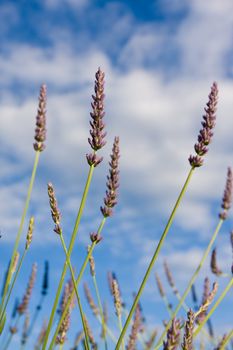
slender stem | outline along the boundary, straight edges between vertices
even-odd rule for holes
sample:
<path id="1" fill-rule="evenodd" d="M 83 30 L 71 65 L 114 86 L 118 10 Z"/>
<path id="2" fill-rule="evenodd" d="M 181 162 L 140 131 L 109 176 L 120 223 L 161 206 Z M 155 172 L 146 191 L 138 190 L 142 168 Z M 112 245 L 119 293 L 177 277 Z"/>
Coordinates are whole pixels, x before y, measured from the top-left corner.
<path id="1" fill-rule="evenodd" d="M 68 258 L 71 255 L 75 241 L 78 231 L 79 224 L 81 220 L 82 215 L 86 200 L 90 185 L 93 174 L 94 166 L 90 166 L 88 175 L 84 190 L 79 209 L 76 219 L 73 231 L 68 250 Z M 67 259 L 66 259 L 64 264 L 63 269 L 59 283 L 57 290 L 56 295 L 50 317 L 43 345 L 42 350 L 45 350 L 48 340 L 49 334 L 51 330 L 52 325 L 59 299 L 64 281 L 67 269 Z"/>
<path id="2" fill-rule="evenodd" d="M 15 273 L 14 278 L 12 283 L 8 294 L 7 297 L 5 304 L 3 307 L 2 312 L 0 318 L 0 323 L 1 323 L 3 318 L 6 311 L 7 306 L 13 289 L 17 278 L 21 268 L 23 262 L 27 251 L 27 249 L 25 249 L 23 254 L 18 265 Z"/>
<path id="3" fill-rule="evenodd" d="M 122 327 L 123 329 L 122 325 L 122 321 L 121 314 L 118 314 L 118 323 L 120 332 L 122 332 Z M 122 340 L 122 345 L 121 343 L 122 350 L 126 349 L 125 348 L 125 346 L 124 337 Z"/>
<path id="4" fill-rule="evenodd" d="M 62 315 L 56 328 L 56 330 L 49 347 L 49 350 L 52 350 L 57 334 L 61 324 L 62 323 L 69 306 L 71 302 L 74 292 L 74 290 L 73 290 L 68 300 L 65 308 Z M 78 276 L 76 280 L 76 286 L 78 287 L 79 284 L 83 274 L 85 270 L 88 263 L 90 257 L 96 245 L 96 241 L 94 242 L 93 242 L 90 248 L 82 266 Z M 97 232 L 97 234 L 100 234 L 104 226 L 106 220 L 105 216 L 102 220 Z"/>
<path id="5" fill-rule="evenodd" d="M 170 304 L 166 295 L 165 294 L 162 298 L 163 300 L 169 315 L 171 318 L 172 313 L 172 309 Z"/>
<path id="6" fill-rule="evenodd" d="M 11 333 L 9 336 L 9 337 L 3 349 L 3 350 L 7 350 L 7 348 L 8 348 L 13 337 L 14 333 Z M 17 328 L 20 317 L 20 315 L 19 313 L 15 323 L 14 328 Z"/>
<path id="7" fill-rule="evenodd" d="M 233 329 L 232 329 L 227 336 L 219 350 L 223 350 L 227 347 L 226 346 L 233 336 Z"/>
<path id="8" fill-rule="evenodd" d="M 129 314 L 123 329 L 121 333 L 115 350 L 119 350 L 120 346 L 121 343 L 129 325 L 132 318 L 135 310 L 140 298 L 147 281 L 160 251 L 164 241 L 167 235 L 174 218 L 178 207 L 186 191 L 188 185 L 191 179 L 194 170 L 193 166 L 190 170 L 184 185 L 175 204 L 164 231 L 161 237 L 158 245 L 155 251 L 148 268 L 144 276 L 144 277 L 137 294 L 135 298 Z"/>
<path id="9" fill-rule="evenodd" d="M 25 219 L 29 205 L 30 200 L 33 187 L 36 173 L 38 165 L 40 153 L 38 150 L 35 154 L 35 158 L 28 190 L 26 199 L 19 227 L 14 245 L 13 252 L 11 258 L 10 266 L 8 272 L 5 285 L 0 309 L 3 307 L 6 296 L 10 282 L 11 277 L 11 271 L 14 260 L 18 247 L 24 224 Z"/>
<path id="10" fill-rule="evenodd" d="M 195 331 L 193 336 L 195 337 L 200 332 L 202 328 L 206 323 L 216 309 L 224 298 L 230 289 L 233 285 L 233 278 L 232 278 L 227 285 L 222 293 L 213 306 L 204 320 L 197 328 Z"/>
<path id="11" fill-rule="evenodd" d="M 202 258 L 189 283 L 184 293 L 181 298 L 179 303 L 174 311 L 170 320 L 165 328 L 154 349 L 155 350 L 159 348 L 162 344 L 164 338 L 171 324 L 173 318 L 176 316 L 189 292 L 199 273 L 209 253 L 214 242 L 223 223 L 223 219 L 220 219 L 212 237 L 204 253 Z"/>
<path id="12" fill-rule="evenodd" d="M 105 350 L 108 350 L 106 335 L 106 328 L 105 319 L 104 315 L 103 308 L 101 300 L 98 286 L 96 278 L 96 275 L 92 275 L 93 282 L 97 298 L 99 308 L 101 316 L 102 325 L 103 329 L 103 335 L 105 347 Z"/>
<path id="13" fill-rule="evenodd" d="M 77 300 L 80 313 L 83 327 L 84 332 L 85 336 L 85 346 L 86 346 L 88 350 L 90 350 L 89 347 L 88 336 L 84 319 L 82 307 L 81 303 L 80 298 L 76 284 L 75 276 L 74 273 L 70 259 L 68 255 L 68 253 L 63 236 L 61 231 L 60 237 L 64 251 L 65 252 L 69 267 L 71 273 L 72 279 L 73 284 Z"/>

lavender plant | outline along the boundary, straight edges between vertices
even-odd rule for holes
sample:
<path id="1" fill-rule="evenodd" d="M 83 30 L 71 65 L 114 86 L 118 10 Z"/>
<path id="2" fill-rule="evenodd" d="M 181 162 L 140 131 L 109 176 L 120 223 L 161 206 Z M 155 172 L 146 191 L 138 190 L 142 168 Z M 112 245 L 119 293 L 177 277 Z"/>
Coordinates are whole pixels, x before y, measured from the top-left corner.
<path id="1" fill-rule="evenodd" d="M 65 242 L 66 237 L 63 233 L 61 222 L 61 214 L 59 210 L 54 188 L 51 182 L 48 183 L 49 204 L 55 232 L 60 239 L 65 260 L 57 289 L 54 294 L 54 298 L 52 307 L 41 327 L 34 327 L 39 313 L 43 311 L 42 306 L 44 299 L 48 291 L 48 262 L 45 263 L 45 268 L 40 298 L 30 323 L 30 301 L 34 288 L 37 266 L 33 265 L 31 274 L 22 300 L 14 306 L 14 311 L 9 323 L 6 315 L 6 311 L 23 264 L 32 240 L 34 224 L 34 216 L 30 219 L 23 254 L 20 253 L 19 245 L 28 209 L 39 160 L 39 155 L 45 149 L 46 133 L 46 103 L 47 97 L 46 86 L 42 85 L 39 97 L 39 105 L 36 119 L 35 140 L 33 147 L 36 153 L 27 195 L 11 258 L 3 284 L 2 300 L 0 307 L 0 332 L 5 331 L 5 337 L 0 345 L 2 350 L 7 350 L 11 344 L 12 339 L 20 327 L 20 319 L 24 321 L 20 342 L 21 350 L 26 349 L 29 338 L 36 335 L 35 350 L 53 350 L 58 347 L 62 350 L 68 345 L 67 335 L 72 325 L 71 313 L 77 304 L 82 326 L 74 341 L 72 349 L 98 350 L 103 345 L 106 350 L 110 349 L 134 350 L 138 348 L 147 350 L 154 349 L 174 350 L 180 348 L 184 350 L 191 350 L 195 348 L 196 338 L 200 332 L 212 349 L 224 349 L 233 337 L 233 330 L 227 331 L 220 340 L 216 338 L 212 331 L 207 332 L 205 325 L 233 286 L 233 278 L 227 273 L 223 273 L 217 262 L 217 251 L 215 247 L 212 251 L 210 267 L 212 272 L 219 281 L 213 284 L 211 291 L 209 277 L 205 278 L 202 302 L 199 306 L 194 291 L 194 284 L 205 261 L 211 250 L 223 223 L 227 219 L 232 200 L 233 173 L 229 166 L 219 216 L 219 220 L 200 261 L 182 296 L 179 291 L 167 262 L 164 263 L 165 275 L 178 303 L 174 309 L 171 305 L 169 295 L 164 288 L 157 271 L 155 275 L 159 292 L 168 310 L 169 320 L 164 322 L 164 326 L 156 345 L 155 341 L 159 330 L 151 328 L 145 319 L 140 302 L 140 298 L 167 236 L 180 204 L 195 170 L 204 164 L 204 158 L 208 152 L 208 147 L 212 140 L 216 119 L 216 113 L 218 98 L 218 88 L 216 82 L 212 85 L 197 141 L 194 146 L 195 153 L 189 156 L 190 170 L 149 264 L 137 293 L 133 297 L 133 302 L 129 312 L 122 300 L 122 296 L 118 280 L 115 273 L 108 273 L 108 281 L 112 299 L 112 304 L 110 316 L 114 317 L 118 325 L 116 329 L 112 329 L 108 322 L 109 313 L 103 300 L 102 293 L 102 286 L 98 282 L 93 254 L 94 250 L 102 240 L 103 230 L 107 219 L 111 217 L 118 200 L 120 144 L 118 136 L 114 138 L 110 159 L 106 185 L 106 190 L 103 203 L 100 207 L 101 219 L 97 230 L 90 233 L 90 244 L 83 262 L 78 268 L 78 273 L 75 272 L 72 253 L 79 229 L 95 168 L 103 162 L 103 158 L 99 153 L 106 143 L 106 135 L 104 118 L 105 114 L 104 106 L 105 100 L 105 75 L 99 67 L 95 75 L 94 92 L 91 105 L 90 136 L 87 140 L 92 150 L 85 155 L 89 167 L 88 174 L 68 248 Z M 85 282 L 83 284 L 86 298 L 95 318 L 99 323 L 100 336 L 102 343 L 98 341 L 96 329 L 92 329 L 92 323 L 84 310 L 84 305 L 79 293 L 79 288 L 88 263 L 95 293 L 95 297 L 91 294 L 90 285 Z M 218 297 L 217 293 L 218 287 L 223 277 L 230 277 L 229 281 Z M 191 290 L 193 296 L 195 307 L 193 311 L 185 300 Z M 187 314 L 187 319 L 184 323 L 181 315 L 177 316 L 182 306 Z M 60 299 L 59 320 L 55 321 L 55 316 L 58 306 Z M 233 232 L 230 236 L 232 250 L 233 248 Z M 70 277 L 66 281 L 67 269 L 69 269 Z M 80 326 L 75 324 L 77 331 Z M 8 322 L 8 327 L 4 326 Z"/>

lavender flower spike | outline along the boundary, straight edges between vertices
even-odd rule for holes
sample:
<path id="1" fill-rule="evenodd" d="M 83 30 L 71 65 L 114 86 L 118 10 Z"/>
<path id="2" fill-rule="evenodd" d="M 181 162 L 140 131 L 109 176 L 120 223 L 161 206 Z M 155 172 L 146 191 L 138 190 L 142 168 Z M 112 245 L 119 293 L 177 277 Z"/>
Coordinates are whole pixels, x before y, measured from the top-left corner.
<path id="1" fill-rule="evenodd" d="M 89 165 L 94 165 L 95 167 L 102 161 L 102 157 L 98 157 L 95 152 L 102 148 L 106 143 L 104 139 L 107 133 L 104 131 L 105 125 L 103 121 L 103 118 L 105 114 L 104 109 L 104 79 L 105 75 L 99 68 L 95 76 L 96 77 L 95 84 L 95 95 L 92 95 L 93 102 L 91 103 L 92 111 L 90 115 L 92 119 L 90 122 L 91 129 L 90 132 L 91 137 L 87 139 L 89 143 L 94 152 L 86 155 L 87 160 Z"/>
<path id="2" fill-rule="evenodd" d="M 47 95 L 46 86 L 47 85 L 43 84 L 40 89 L 39 102 L 38 110 L 36 119 L 35 140 L 36 141 L 33 146 L 34 146 L 35 151 L 37 151 L 41 152 L 45 149 L 45 145 L 44 143 L 46 139 L 46 105 Z"/>
<path id="3" fill-rule="evenodd" d="M 232 202 L 232 198 L 233 182 L 233 178 L 232 169 L 229 167 L 228 167 L 226 184 L 224 192 L 221 206 L 223 210 L 219 215 L 219 217 L 223 220 L 225 220 L 227 217 L 227 213 L 231 206 Z"/>
<path id="4" fill-rule="evenodd" d="M 211 91 L 209 95 L 209 100 L 207 103 L 205 110 L 205 115 L 203 116 L 202 127 L 203 127 L 200 131 L 198 137 L 198 141 L 194 146 L 194 150 L 195 148 L 196 155 L 190 155 L 189 160 L 190 165 L 194 168 L 202 166 L 204 161 L 203 156 L 208 152 L 208 148 L 207 147 L 211 141 L 212 137 L 213 137 L 213 133 L 212 129 L 213 129 L 215 125 L 218 96 L 218 89 L 217 84 L 218 83 L 214 82 L 211 88 Z"/>
<path id="5" fill-rule="evenodd" d="M 48 193 L 50 205 L 51 211 L 51 215 L 55 225 L 54 229 L 54 233 L 55 232 L 60 235 L 62 231 L 60 223 L 61 219 L 61 214 L 58 208 L 57 200 L 56 199 L 54 189 L 52 183 L 48 183 Z"/>
<path id="6" fill-rule="evenodd" d="M 111 216 L 113 213 L 112 209 L 117 203 L 117 189 L 119 186 L 119 156 L 120 158 L 119 151 L 119 137 L 115 137 L 113 145 L 111 157 L 111 161 L 109 163 L 110 167 L 109 174 L 107 177 L 107 184 L 106 182 L 107 188 L 106 195 L 104 199 L 104 202 L 105 206 L 100 208 L 103 215 L 105 217 Z"/>
<path id="7" fill-rule="evenodd" d="M 177 319 L 173 319 L 172 322 L 171 327 L 168 329 L 167 334 L 167 341 L 163 343 L 163 350 L 174 350 L 178 347 L 180 339 L 180 321 Z"/>

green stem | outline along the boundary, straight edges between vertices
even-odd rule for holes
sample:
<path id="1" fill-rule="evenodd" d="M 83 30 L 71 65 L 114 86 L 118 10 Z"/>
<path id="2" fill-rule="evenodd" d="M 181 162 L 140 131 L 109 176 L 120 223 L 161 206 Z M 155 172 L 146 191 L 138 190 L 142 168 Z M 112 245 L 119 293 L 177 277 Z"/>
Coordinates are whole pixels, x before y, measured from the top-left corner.
<path id="1" fill-rule="evenodd" d="M 101 316 L 101 320 L 103 329 L 103 335 L 105 347 L 105 350 L 108 350 L 106 335 L 106 328 L 104 315 L 103 308 L 101 300 L 98 286 L 97 282 L 96 277 L 95 275 L 92 275 L 93 282 L 97 298 L 99 308 Z"/>
<path id="2" fill-rule="evenodd" d="M 224 220 L 220 219 L 212 237 L 207 248 L 206 249 L 200 262 L 191 279 L 184 293 L 181 298 L 179 303 L 174 311 L 170 320 L 165 328 L 154 349 L 155 350 L 156 350 L 162 345 L 163 339 L 166 335 L 167 331 L 171 325 L 172 320 L 177 314 L 184 302 L 189 292 L 199 273 L 208 255 L 215 240 L 222 225 L 223 221 Z"/>
<path id="3" fill-rule="evenodd" d="M 122 327 L 123 329 L 122 325 L 122 321 L 121 314 L 118 314 L 118 323 L 120 332 L 122 332 Z M 122 345 L 121 343 L 122 350 L 126 349 L 125 348 L 125 346 L 124 337 L 122 340 Z"/>
<path id="4" fill-rule="evenodd" d="M 193 337 L 197 336 L 197 335 L 201 330 L 204 325 L 205 325 L 208 320 L 212 315 L 221 302 L 224 298 L 230 289 L 233 285 L 233 278 L 232 278 L 227 285 L 222 293 L 213 306 L 204 320 L 197 328 L 194 333 Z"/>
<path id="5" fill-rule="evenodd" d="M 49 347 L 49 350 L 52 350 L 57 334 L 63 320 L 70 304 L 73 296 L 74 294 L 74 289 L 68 299 L 66 306 L 64 310 L 57 326 L 56 329 L 55 333 L 52 339 L 51 343 Z M 78 287 L 79 284 L 83 274 L 85 270 L 89 260 L 90 256 L 91 256 L 96 244 L 96 240 L 95 242 L 93 242 L 90 248 L 83 264 L 80 271 L 78 276 L 76 280 L 76 286 Z M 106 219 L 104 216 L 96 234 L 100 234 L 104 226 Z"/>
<path id="6" fill-rule="evenodd" d="M 229 332 L 228 336 L 227 336 L 219 350 L 223 350 L 227 347 L 226 346 L 233 336 L 233 329 Z"/>
<path id="7" fill-rule="evenodd" d="M 165 294 L 162 298 L 163 300 L 169 315 L 171 318 L 172 312 L 172 310 L 170 304 L 166 295 Z"/>
<path id="8" fill-rule="evenodd" d="M 11 258 L 10 266 L 8 272 L 5 285 L 0 309 L 1 310 L 4 304 L 9 285 L 10 284 L 12 264 L 13 264 L 16 253 L 17 252 L 19 243 L 23 228 L 25 219 L 29 205 L 30 200 L 33 187 L 36 173 L 38 165 L 40 153 L 38 150 L 35 154 L 35 158 L 28 190 L 26 200 L 23 211 L 19 227 L 14 245 L 13 252 Z"/>
<path id="9" fill-rule="evenodd" d="M 82 215 L 86 200 L 90 185 L 93 174 L 94 166 L 90 166 L 88 175 L 84 190 L 79 209 L 76 219 L 69 246 L 68 251 L 68 257 L 70 258 L 78 231 L 78 230 Z M 50 317 L 43 345 L 42 350 L 45 350 L 48 340 L 56 310 L 64 281 L 67 269 L 67 259 L 66 259 L 64 264 L 63 269 L 59 283 L 57 290 L 56 295 Z"/>
<path id="10" fill-rule="evenodd" d="M 137 294 L 135 298 L 129 314 L 123 329 L 121 333 L 115 350 L 119 350 L 120 346 L 121 343 L 129 325 L 132 318 L 135 310 L 140 298 L 147 281 L 160 251 L 164 241 L 167 235 L 174 218 L 178 207 L 186 191 L 188 185 L 191 179 L 194 169 L 195 168 L 191 168 L 188 175 L 184 185 L 175 204 L 164 231 L 161 237 L 158 245 L 155 251 L 148 268 L 144 276 L 144 277 Z"/>
<path id="11" fill-rule="evenodd" d="M 84 319 L 82 307 L 81 303 L 80 298 L 76 284 L 75 276 L 74 273 L 70 259 L 68 255 L 68 253 L 63 236 L 61 231 L 60 237 L 64 251 L 65 252 L 69 267 L 71 273 L 72 279 L 73 284 L 77 300 L 80 313 L 83 327 L 84 332 L 85 336 L 85 345 L 88 350 L 90 350 L 89 346 L 88 337 L 88 336 Z"/>
<path id="12" fill-rule="evenodd" d="M 23 254 L 17 267 L 12 284 L 11 285 L 9 292 L 7 296 L 7 298 L 0 317 L 0 323 L 1 323 L 3 318 L 6 311 L 7 306 L 13 289 L 17 278 L 21 268 L 23 262 L 27 251 L 27 249 L 25 249 Z"/>

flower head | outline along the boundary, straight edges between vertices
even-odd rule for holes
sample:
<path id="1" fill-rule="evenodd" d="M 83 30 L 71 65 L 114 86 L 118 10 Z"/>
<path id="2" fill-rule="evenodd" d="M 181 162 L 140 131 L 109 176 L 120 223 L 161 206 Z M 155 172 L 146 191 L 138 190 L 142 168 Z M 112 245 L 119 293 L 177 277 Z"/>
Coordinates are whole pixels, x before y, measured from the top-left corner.
<path id="1" fill-rule="evenodd" d="M 194 150 L 195 148 L 196 155 L 190 155 L 189 160 L 190 164 L 193 168 L 198 167 L 200 167 L 203 163 L 203 156 L 208 152 L 208 148 L 207 147 L 211 141 L 213 136 L 213 131 L 212 131 L 215 125 L 216 115 L 216 111 L 218 96 L 218 89 L 217 84 L 218 83 L 214 82 L 211 88 L 211 91 L 209 95 L 209 100 L 207 103 L 205 110 L 205 115 L 203 116 L 202 127 L 202 128 L 199 133 L 198 137 L 198 141 L 194 146 Z"/>
<path id="2" fill-rule="evenodd" d="M 106 133 L 104 130 L 105 126 L 104 121 L 103 123 L 103 118 L 105 114 L 104 109 L 104 80 L 105 74 L 99 68 L 95 76 L 96 77 L 95 84 L 95 95 L 92 95 L 93 101 L 91 105 L 92 107 L 92 111 L 90 115 L 92 119 L 90 122 L 91 129 L 90 132 L 91 137 L 87 139 L 89 143 L 94 152 L 86 155 L 87 160 L 89 165 L 97 166 L 101 162 L 103 158 L 97 156 L 95 152 L 102 148 L 106 143 L 105 139 Z"/>
<path id="3" fill-rule="evenodd" d="M 24 314 L 27 310 L 30 299 L 35 282 L 36 275 L 37 269 L 37 265 L 35 264 L 33 264 L 31 273 L 27 287 L 27 288 L 22 301 L 18 306 L 17 310 L 20 315 Z"/>
<path id="4" fill-rule="evenodd" d="M 178 347 L 180 339 L 180 321 L 177 319 L 173 319 L 172 322 L 171 327 L 168 329 L 167 334 L 167 341 L 164 341 L 163 348 L 165 350 L 174 350 Z"/>
<path id="5" fill-rule="evenodd" d="M 100 208 L 103 215 L 105 217 L 111 216 L 113 212 L 112 209 L 117 203 L 117 190 L 119 186 L 119 156 L 120 158 L 119 149 L 119 137 L 115 137 L 113 145 L 111 157 L 111 161 L 109 163 L 110 167 L 109 174 L 107 177 L 107 182 L 106 184 L 107 188 L 106 195 L 104 199 L 104 207 Z"/>
<path id="6" fill-rule="evenodd" d="M 52 218 L 55 224 L 55 226 L 54 230 L 57 234 L 61 234 L 61 227 L 60 225 L 61 217 L 60 210 L 59 212 L 57 201 L 55 195 L 54 189 L 52 183 L 48 183 L 48 193 L 50 205 Z"/>
<path id="7" fill-rule="evenodd" d="M 46 103 L 47 95 L 46 86 L 47 85 L 43 84 L 40 89 L 39 102 L 38 111 L 36 119 L 35 140 L 36 141 L 33 146 L 34 146 L 35 151 L 37 151 L 41 152 L 45 149 L 45 145 L 44 143 L 46 139 Z"/>
<path id="8" fill-rule="evenodd" d="M 227 213 L 231 206 L 232 202 L 232 198 L 233 182 L 233 176 L 232 171 L 230 167 L 228 167 L 226 183 L 221 206 L 223 210 L 219 215 L 219 217 L 223 220 L 225 220 L 227 217 Z"/>

